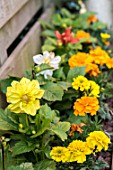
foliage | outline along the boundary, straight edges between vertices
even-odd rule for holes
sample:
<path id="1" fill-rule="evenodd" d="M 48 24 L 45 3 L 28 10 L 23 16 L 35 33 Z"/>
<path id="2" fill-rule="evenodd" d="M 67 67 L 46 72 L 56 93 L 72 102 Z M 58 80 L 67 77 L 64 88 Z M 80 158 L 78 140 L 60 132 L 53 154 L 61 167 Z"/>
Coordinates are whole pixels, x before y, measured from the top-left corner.
<path id="1" fill-rule="evenodd" d="M 5 154 L 5 167 L 9 170 L 59 170 L 68 169 L 85 170 L 90 169 L 95 170 L 99 169 L 100 170 L 104 167 L 108 167 L 108 164 L 98 159 L 98 154 L 103 149 L 107 150 L 109 146 L 110 140 L 103 130 L 102 121 L 107 119 L 111 120 L 112 111 L 110 109 L 106 101 L 112 97 L 111 91 L 113 90 L 111 76 L 112 75 L 113 63 L 109 45 L 112 39 L 112 35 L 107 26 L 96 18 L 94 12 L 88 12 L 81 14 L 78 12 L 72 14 L 69 10 L 62 8 L 59 12 L 55 13 L 52 18 L 51 24 L 40 20 L 40 22 L 43 28 L 42 36 L 44 40 L 42 47 L 43 56 L 42 54 L 34 55 L 34 66 L 29 70 L 24 71 L 24 77 L 25 83 L 20 83 L 24 80 L 21 78 L 9 76 L 9 78 L 0 81 L 0 88 L 3 93 L 6 94 L 6 98 L 9 105 L 6 109 L 0 109 L 0 132 L 1 136 L 0 140 L 2 152 L 4 148 L 4 154 L 1 159 L 3 165 L 3 157 Z M 68 157 L 69 145 L 75 143 L 81 143 L 87 148 L 86 142 L 88 137 L 93 133 L 102 134 L 104 137 L 100 139 L 100 143 L 95 139 L 91 139 L 92 151 L 88 154 L 84 149 L 84 161 L 81 162 L 80 158 L 76 159 L 78 150 L 74 153 L 75 145 L 72 148 L 73 160 Z M 51 156 L 52 149 L 59 146 L 61 149 L 62 153 L 58 151 L 55 155 L 56 157 L 65 158 L 59 161 Z M 108 33 L 110 38 L 105 38 Z M 83 77 L 79 82 L 78 77 Z M 85 98 L 85 102 L 81 102 L 83 98 Z M 85 113 L 82 116 L 77 113 Z M 77 58 L 78 52 L 81 57 Z M 71 57 L 71 67 L 69 63 Z M 76 109 L 76 102 L 78 102 L 78 105 Z M 32 114 L 34 109 L 36 114 Z M 106 139 L 106 144 L 104 143 L 104 139 Z M 81 152 L 81 147 L 78 151 Z M 103 141 L 104 144 L 100 146 Z M 99 149 L 97 154 L 97 147 Z M 75 110 L 76 110 L 76 114 L 74 115 Z M 66 155 L 68 159 L 66 161 Z"/>

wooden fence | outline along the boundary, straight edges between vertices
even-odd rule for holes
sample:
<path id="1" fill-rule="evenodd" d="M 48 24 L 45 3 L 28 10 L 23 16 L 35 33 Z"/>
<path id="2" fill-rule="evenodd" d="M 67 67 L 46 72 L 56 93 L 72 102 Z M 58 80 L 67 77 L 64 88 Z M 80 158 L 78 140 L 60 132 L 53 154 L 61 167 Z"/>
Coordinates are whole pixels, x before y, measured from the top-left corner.
<path id="1" fill-rule="evenodd" d="M 7 75 L 18 76 L 22 76 L 23 70 L 29 68 L 33 64 L 32 60 L 32 56 L 40 52 L 41 46 L 41 36 L 40 38 L 41 32 L 41 28 L 40 24 L 38 20 L 34 23 L 30 29 L 25 36 L 21 38 L 20 37 L 18 38 L 18 37 L 23 30 L 26 31 L 26 25 L 35 18 L 39 16 L 42 11 L 42 14 L 39 19 L 49 21 L 51 17 L 54 10 L 54 6 L 50 3 L 52 1 L 50 0 L 21 0 L 23 1 L 17 0 L 0 0 L 0 79 L 4 79 L 5 78 L 9 76 Z M 4 100 L 2 95 L 0 93 L 0 106 L 3 106 L 3 102 Z M 14 45 L 15 46 L 16 42 L 17 44 L 15 48 L 13 49 L 12 49 Z M 19 43 L 17 43 L 19 38 Z"/>

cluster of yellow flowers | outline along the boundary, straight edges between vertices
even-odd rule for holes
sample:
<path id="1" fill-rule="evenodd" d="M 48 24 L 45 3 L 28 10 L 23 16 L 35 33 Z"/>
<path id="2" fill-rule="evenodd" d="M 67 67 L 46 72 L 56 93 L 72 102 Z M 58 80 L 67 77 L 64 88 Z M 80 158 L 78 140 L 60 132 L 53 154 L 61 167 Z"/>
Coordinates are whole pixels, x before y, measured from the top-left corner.
<path id="1" fill-rule="evenodd" d="M 110 139 L 108 137 L 104 132 L 100 131 L 94 131 L 90 133 L 88 137 L 87 137 L 85 142 L 81 140 L 74 140 L 66 147 L 59 146 L 53 147 L 50 153 L 51 158 L 57 162 L 61 162 L 59 161 L 66 162 L 73 162 L 82 163 L 86 161 L 86 155 L 95 154 L 95 152 L 98 152 L 102 150 L 102 149 L 107 150 L 110 143 Z"/>
<path id="2" fill-rule="evenodd" d="M 85 96 L 88 95 L 86 96 L 99 97 L 100 90 L 100 86 L 93 81 L 92 80 L 88 80 L 86 77 L 79 75 L 81 76 L 77 76 L 79 77 L 73 79 L 72 86 L 75 90 L 78 90 L 83 91 Z"/>
<path id="3" fill-rule="evenodd" d="M 8 107 L 12 112 L 19 113 L 25 113 L 34 116 L 36 113 L 37 109 L 41 108 L 40 107 L 40 100 L 38 99 L 41 99 L 44 93 L 44 90 L 41 90 L 39 84 L 37 80 L 33 80 L 31 81 L 28 79 L 23 77 L 20 81 L 21 82 L 15 81 L 13 81 L 10 87 L 7 88 L 7 92 L 6 94 L 7 98 L 7 102 L 12 104 L 7 105 L 9 106 Z"/>
<path id="4" fill-rule="evenodd" d="M 76 54 L 70 57 L 68 62 L 71 70 L 72 68 L 76 67 L 81 66 L 86 66 L 86 73 L 87 73 L 91 76 L 97 77 L 100 72 L 98 65 L 102 65 L 101 66 L 105 64 L 106 64 L 106 65 L 109 69 L 112 68 L 113 68 L 113 58 L 110 58 L 110 57 L 107 52 L 103 50 L 99 47 L 94 48 L 96 49 L 92 49 L 88 52 L 90 53 L 79 52 Z"/>

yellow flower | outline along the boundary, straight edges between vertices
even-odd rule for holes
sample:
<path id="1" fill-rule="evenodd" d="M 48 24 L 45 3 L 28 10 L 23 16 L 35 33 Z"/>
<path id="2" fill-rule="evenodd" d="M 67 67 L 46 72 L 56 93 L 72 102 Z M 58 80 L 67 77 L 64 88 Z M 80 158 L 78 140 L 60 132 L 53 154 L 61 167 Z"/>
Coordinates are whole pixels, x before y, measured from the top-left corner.
<path id="1" fill-rule="evenodd" d="M 89 148 L 87 147 L 86 142 L 84 142 L 80 140 L 75 140 L 73 141 L 69 144 L 67 148 L 68 148 L 70 153 L 70 157 L 69 162 L 72 162 L 77 161 L 77 163 L 82 163 L 86 161 L 86 155 L 90 154 L 91 153 Z"/>
<path id="2" fill-rule="evenodd" d="M 110 144 L 110 140 L 106 134 L 104 132 L 100 131 L 93 131 L 93 133 L 92 131 L 86 139 L 87 145 L 91 148 L 92 152 L 98 152 L 102 150 L 102 149 L 107 150 L 108 148 L 108 144 Z"/>
<path id="3" fill-rule="evenodd" d="M 83 76 L 77 76 L 79 77 L 72 79 L 74 80 L 72 84 L 72 87 L 76 90 L 85 91 L 83 90 L 88 90 L 90 88 L 90 84 L 88 80 L 88 79 Z"/>
<path id="4" fill-rule="evenodd" d="M 93 81 L 89 80 L 90 85 L 90 89 L 89 96 L 95 97 L 99 97 L 100 90 L 100 86 Z"/>
<path id="5" fill-rule="evenodd" d="M 66 147 L 58 146 L 57 147 L 53 147 L 50 153 L 51 158 L 57 162 L 61 162 L 60 161 L 64 162 L 68 162 L 70 155 L 69 151 Z"/>
<path id="6" fill-rule="evenodd" d="M 86 70 L 87 69 L 87 65 L 88 63 L 92 63 L 93 61 L 93 60 L 92 56 L 87 53 L 82 52 L 78 52 L 78 53 L 70 57 L 68 61 L 69 65 L 71 69 L 75 67 L 82 66 L 86 66 Z"/>
<path id="7" fill-rule="evenodd" d="M 83 76 L 78 76 L 78 77 L 73 79 L 72 86 L 75 90 L 85 91 L 84 92 L 85 95 L 95 97 L 100 97 L 98 96 L 100 92 L 100 86 L 93 81 L 89 80 L 85 77 Z"/>
<path id="8" fill-rule="evenodd" d="M 106 62 L 106 66 L 110 69 L 113 68 L 113 58 L 109 58 Z"/>
<path id="9" fill-rule="evenodd" d="M 110 34 L 106 33 L 102 33 L 99 35 L 103 38 L 101 39 L 107 39 L 111 37 Z"/>
<path id="10" fill-rule="evenodd" d="M 77 117 L 78 115 L 81 116 L 85 116 L 88 112 L 91 116 L 96 115 L 96 111 L 97 112 L 99 108 L 98 99 L 94 97 L 93 97 L 84 96 L 76 100 L 76 102 L 75 102 L 73 107 L 74 111 L 74 113 Z"/>
<path id="11" fill-rule="evenodd" d="M 95 63 L 96 64 L 100 64 L 101 65 L 105 64 L 110 57 L 109 56 L 106 51 L 103 50 L 99 47 L 95 48 L 97 49 L 91 50 L 90 51 L 90 55 L 92 56 L 94 64 Z"/>
<path id="12" fill-rule="evenodd" d="M 44 90 L 41 90 L 39 84 L 37 80 L 33 80 L 31 81 L 28 79 L 23 77 L 20 81 L 21 82 L 15 81 L 12 82 L 10 87 L 7 88 L 7 94 L 6 92 L 7 101 L 8 103 L 12 103 L 8 105 L 8 107 L 12 112 L 19 113 L 25 113 L 34 116 L 36 114 L 36 110 L 40 108 L 40 103 L 39 99 L 41 99 L 44 93 Z"/>

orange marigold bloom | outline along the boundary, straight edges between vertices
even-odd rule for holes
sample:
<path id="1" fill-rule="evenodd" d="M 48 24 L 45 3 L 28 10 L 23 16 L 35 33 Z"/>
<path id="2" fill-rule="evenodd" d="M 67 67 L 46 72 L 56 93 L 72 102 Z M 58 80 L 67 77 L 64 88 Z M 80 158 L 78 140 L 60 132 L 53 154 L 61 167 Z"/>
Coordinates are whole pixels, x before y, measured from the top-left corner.
<path id="1" fill-rule="evenodd" d="M 113 68 L 113 58 L 109 58 L 106 63 L 106 65 L 109 69 Z"/>
<path id="2" fill-rule="evenodd" d="M 91 50 L 90 49 L 90 53 L 89 51 L 90 55 L 92 55 L 93 61 L 95 64 L 100 64 L 101 66 L 106 63 L 106 61 L 110 58 L 106 51 L 103 50 L 99 47 L 95 48 L 97 49 Z"/>
<path id="3" fill-rule="evenodd" d="M 90 24 L 96 22 L 98 19 L 93 15 L 92 15 L 88 17 L 87 23 Z"/>
<path id="4" fill-rule="evenodd" d="M 74 111 L 74 113 L 77 117 L 78 115 L 81 116 L 85 116 L 88 112 L 91 116 L 96 115 L 97 110 L 98 112 L 99 107 L 99 103 L 97 98 L 93 97 L 84 96 L 82 97 L 81 98 L 76 100 L 76 102 L 75 102 L 73 107 Z"/>
<path id="5" fill-rule="evenodd" d="M 76 32 L 76 38 L 80 39 L 83 38 L 90 38 L 90 34 L 82 30 L 80 30 Z"/>
<path id="6" fill-rule="evenodd" d="M 91 76 L 97 77 L 100 72 L 99 67 L 98 69 L 98 65 L 90 63 L 88 65 L 87 63 L 86 72 L 87 73 Z"/>
<path id="7" fill-rule="evenodd" d="M 93 59 L 92 56 L 87 53 L 82 52 L 78 52 L 78 53 L 70 57 L 70 59 L 68 60 L 70 68 L 72 69 L 72 68 L 80 66 L 87 66 L 88 63 L 92 63 Z"/>
<path id="8" fill-rule="evenodd" d="M 84 132 L 82 131 L 84 130 L 80 127 L 82 127 L 86 125 L 83 123 L 79 123 L 81 124 L 72 124 L 71 127 L 70 136 L 74 136 L 74 132 L 76 131 L 80 133 Z"/>

